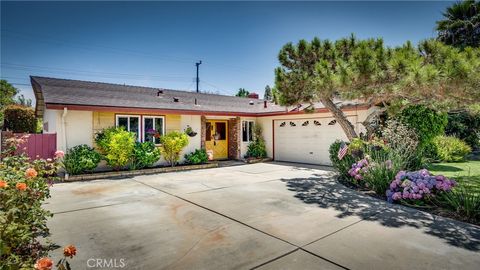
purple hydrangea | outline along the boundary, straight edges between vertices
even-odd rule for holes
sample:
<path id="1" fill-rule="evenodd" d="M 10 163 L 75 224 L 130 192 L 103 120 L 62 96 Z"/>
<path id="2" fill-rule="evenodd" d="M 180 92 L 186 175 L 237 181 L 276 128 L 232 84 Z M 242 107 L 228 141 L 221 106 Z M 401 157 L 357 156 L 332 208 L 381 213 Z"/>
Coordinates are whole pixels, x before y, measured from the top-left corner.
<path id="1" fill-rule="evenodd" d="M 363 179 L 363 175 L 362 174 L 366 173 L 368 169 L 368 164 L 369 164 L 367 159 L 363 159 L 353 164 L 352 165 L 351 169 L 348 171 L 349 175 L 353 177 L 356 180 L 361 180 Z"/>
<path id="2" fill-rule="evenodd" d="M 408 172 L 402 171 L 398 172 L 394 179 L 390 184 L 390 188 L 386 191 L 387 199 L 390 202 L 396 201 L 404 199 L 419 200 L 431 194 L 438 192 L 448 192 L 457 184 L 453 179 L 449 179 L 442 175 L 433 176 L 425 169 L 413 172 Z"/>

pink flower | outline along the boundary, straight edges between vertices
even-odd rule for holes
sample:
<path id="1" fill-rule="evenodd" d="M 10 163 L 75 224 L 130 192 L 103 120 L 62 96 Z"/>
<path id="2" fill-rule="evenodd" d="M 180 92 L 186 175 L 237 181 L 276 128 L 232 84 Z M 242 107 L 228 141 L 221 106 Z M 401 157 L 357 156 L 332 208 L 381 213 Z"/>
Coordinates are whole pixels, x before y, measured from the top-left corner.
<path id="1" fill-rule="evenodd" d="M 63 151 L 59 150 L 57 150 L 54 154 L 55 159 L 63 158 L 65 154 L 64 153 Z"/>

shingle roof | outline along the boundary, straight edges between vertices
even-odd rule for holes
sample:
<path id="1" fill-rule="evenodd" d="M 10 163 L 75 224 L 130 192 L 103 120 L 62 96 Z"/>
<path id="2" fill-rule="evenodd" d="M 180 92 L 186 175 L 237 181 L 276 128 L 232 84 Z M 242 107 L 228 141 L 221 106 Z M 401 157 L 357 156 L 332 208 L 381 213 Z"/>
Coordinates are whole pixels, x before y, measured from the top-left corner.
<path id="1" fill-rule="evenodd" d="M 283 112 L 292 110 L 285 107 L 267 101 L 266 109 L 264 106 L 264 100 L 214 94 L 200 93 L 168 89 L 126 85 L 76 80 L 31 76 L 31 80 L 37 101 L 37 114 L 42 114 L 42 104 L 76 105 L 108 107 L 141 108 L 146 109 L 183 110 L 205 112 L 224 112 L 244 114 L 255 114 Z M 323 108 L 323 104 L 319 103 L 314 105 L 316 109 Z M 358 104 L 350 102 L 341 102 L 345 105 Z M 179 102 L 174 102 L 175 98 Z M 303 105 L 300 110 L 304 109 Z"/>
<path id="2" fill-rule="evenodd" d="M 255 99 L 213 94 L 200 93 L 185 91 L 167 89 L 94 82 L 31 76 L 32 84 L 36 83 L 40 86 L 40 90 L 45 104 L 80 105 L 126 107 L 137 108 L 160 109 L 224 112 L 255 113 L 285 111 L 285 107 L 268 102 L 267 108 L 264 108 L 264 101 L 260 99 Z M 174 102 L 174 98 L 178 99 L 178 102 Z"/>

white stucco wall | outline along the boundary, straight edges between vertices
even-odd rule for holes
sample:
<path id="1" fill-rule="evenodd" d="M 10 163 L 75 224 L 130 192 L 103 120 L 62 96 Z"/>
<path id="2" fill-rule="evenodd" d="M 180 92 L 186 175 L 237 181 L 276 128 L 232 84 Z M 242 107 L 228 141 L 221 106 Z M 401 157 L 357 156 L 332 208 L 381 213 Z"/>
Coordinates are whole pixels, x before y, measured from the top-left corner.
<path id="1" fill-rule="evenodd" d="M 183 160 L 183 156 L 185 153 L 189 153 L 201 148 L 201 117 L 198 115 L 182 115 L 181 118 L 181 131 L 184 131 L 189 125 L 193 130 L 193 131 L 197 132 L 197 135 L 193 137 L 189 137 L 189 143 L 187 147 L 182 151 L 182 162 Z"/>
<path id="2" fill-rule="evenodd" d="M 90 111 L 72 111 L 68 110 L 65 120 L 66 132 L 67 141 L 66 142 L 67 149 L 81 144 L 85 144 L 91 147 L 93 140 L 93 113 Z"/>
<path id="3" fill-rule="evenodd" d="M 55 110 L 45 109 L 43 120 L 44 122 L 44 133 L 57 133 L 57 149 L 64 151 L 76 145 L 85 144 L 92 146 L 93 130 L 92 123 L 93 125 L 92 115 L 92 111 L 76 111 L 68 110 L 65 119 L 65 132 L 63 129 L 62 116 L 64 112 L 63 110 Z M 65 137 L 67 141 L 64 141 Z"/>

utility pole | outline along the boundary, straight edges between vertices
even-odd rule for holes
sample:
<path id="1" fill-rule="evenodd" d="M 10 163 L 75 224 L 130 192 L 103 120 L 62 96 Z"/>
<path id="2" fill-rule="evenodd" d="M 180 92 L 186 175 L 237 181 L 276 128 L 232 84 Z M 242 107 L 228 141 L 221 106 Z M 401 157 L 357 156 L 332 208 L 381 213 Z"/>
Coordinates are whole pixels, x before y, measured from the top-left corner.
<path id="1" fill-rule="evenodd" d="M 195 63 L 196 67 L 196 91 L 198 94 L 199 90 L 199 65 L 203 63 L 202 62 L 201 59 L 199 62 Z"/>

